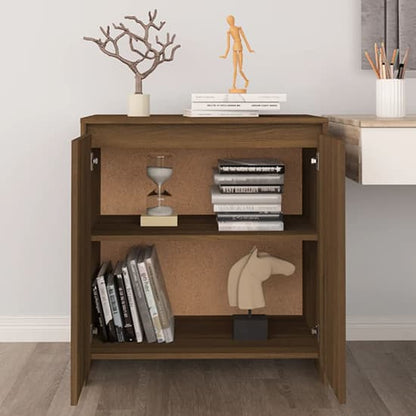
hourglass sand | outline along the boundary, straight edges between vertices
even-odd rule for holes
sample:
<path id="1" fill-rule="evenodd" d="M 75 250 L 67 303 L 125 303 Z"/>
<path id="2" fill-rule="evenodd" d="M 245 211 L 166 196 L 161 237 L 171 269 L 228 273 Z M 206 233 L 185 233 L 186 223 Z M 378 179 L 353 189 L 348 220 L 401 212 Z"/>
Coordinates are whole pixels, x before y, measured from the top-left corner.
<path id="1" fill-rule="evenodd" d="M 148 194 L 148 201 L 147 216 L 141 216 L 141 226 L 177 226 L 177 216 L 173 214 L 173 208 L 166 203 L 166 200 L 170 198 L 171 194 L 163 188 L 164 183 L 169 180 L 173 172 L 171 160 L 172 159 L 171 155 L 163 154 L 150 154 L 147 159 L 147 176 L 156 184 L 156 188 Z"/>
<path id="2" fill-rule="evenodd" d="M 162 186 L 171 176 L 173 172 L 172 167 L 147 166 L 147 174 L 150 179 L 157 185 L 157 189 L 151 192 L 149 196 L 157 196 L 157 206 L 151 207 L 147 209 L 147 214 L 151 216 L 167 216 L 173 214 L 173 209 L 169 206 L 163 204 L 166 197 L 171 195 L 165 190 L 162 190 Z"/>

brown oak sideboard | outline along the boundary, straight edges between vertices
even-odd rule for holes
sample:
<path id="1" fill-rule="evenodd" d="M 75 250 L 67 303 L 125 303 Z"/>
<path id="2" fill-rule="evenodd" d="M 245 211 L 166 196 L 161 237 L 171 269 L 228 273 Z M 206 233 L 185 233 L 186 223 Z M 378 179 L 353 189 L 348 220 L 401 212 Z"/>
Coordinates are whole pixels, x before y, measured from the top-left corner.
<path id="1" fill-rule="evenodd" d="M 327 118 L 302 115 L 261 116 L 257 118 L 187 118 L 177 115 L 157 115 L 144 118 L 131 118 L 121 115 L 96 115 L 81 119 L 81 136 L 72 141 L 72 286 L 71 337 L 71 403 L 76 405 L 94 360 L 151 359 L 253 359 L 296 358 L 316 360 L 321 379 L 332 386 L 340 402 L 345 402 L 345 198 L 344 193 L 345 158 L 343 141 L 327 135 Z M 132 245 L 153 243 L 157 246 L 175 316 L 175 342 L 168 344 L 129 343 L 103 343 L 92 332 L 91 283 L 102 260 L 121 260 Z M 218 159 L 225 157 L 275 157 L 283 161 L 286 167 L 283 203 L 285 230 L 280 232 L 218 232 L 209 192 L 212 181 L 212 169 Z M 265 341 L 232 341 L 232 313 L 239 313 L 228 306 L 226 291 L 227 274 L 230 266 L 249 251 L 254 244 L 261 250 L 294 262 L 297 271 L 293 277 L 272 277 L 265 285 L 267 307 L 262 312 L 269 316 L 269 339 Z M 166 186 L 172 193 L 179 219 L 178 227 L 140 227 L 139 214 L 145 210 L 147 194 L 153 187 L 146 175 L 146 154 L 156 151 L 168 151 L 174 156 L 174 174 Z"/>

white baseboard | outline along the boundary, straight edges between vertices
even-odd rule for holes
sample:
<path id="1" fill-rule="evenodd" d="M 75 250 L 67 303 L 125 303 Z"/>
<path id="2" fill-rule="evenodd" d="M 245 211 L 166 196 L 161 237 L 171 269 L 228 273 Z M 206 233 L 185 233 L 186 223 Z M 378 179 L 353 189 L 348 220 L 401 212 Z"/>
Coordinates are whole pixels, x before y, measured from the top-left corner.
<path id="1" fill-rule="evenodd" d="M 383 340 L 416 340 L 416 316 L 407 316 L 385 317 L 370 316 L 366 317 L 360 316 L 348 316 L 346 323 L 346 337 L 348 341 Z"/>
<path id="2" fill-rule="evenodd" d="M 69 316 L 0 316 L 0 342 L 70 342 L 70 320 Z"/>
<path id="3" fill-rule="evenodd" d="M 70 342 L 70 318 L 67 316 L 0 316 L 0 342 Z M 351 341 L 366 340 L 416 340 L 416 317 L 373 317 L 351 316 L 347 318 L 346 326 L 347 332 L 347 340 Z"/>

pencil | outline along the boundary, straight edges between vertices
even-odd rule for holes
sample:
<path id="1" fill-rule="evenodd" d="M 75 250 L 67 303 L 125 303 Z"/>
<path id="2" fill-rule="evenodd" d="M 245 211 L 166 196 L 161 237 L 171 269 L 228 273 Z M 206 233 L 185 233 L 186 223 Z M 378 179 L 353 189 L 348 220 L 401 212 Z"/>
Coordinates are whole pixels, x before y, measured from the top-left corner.
<path id="1" fill-rule="evenodd" d="M 405 64 L 401 63 L 400 62 L 398 71 L 397 75 L 397 79 L 402 79 L 403 77 L 403 71 L 404 65 Z"/>
<path id="2" fill-rule="evenodd" d="M 396 59 L 397 53 L 398 53 L 398 49 L 396 47 L 393 52 L 391 61 L 390 62 L 390 66 L 391 78 L 394 78 L 394 67 Z"/>
<path id="3" fill-rule="evenodd" d="M 381 42 L 381 46 L 382 60 L 385 61 L 386 61 L 386 54 L 385 45 L 383 41 Z"/>
<path id="4" fill-rule="evenodd" d="M 378 53 L 379 69 L 380 77 L 383 78 L 382 69 L 382 55 L 381 48 Z"/>
<path id="5" fill-rule="evenodd" d="M 365 51 L 365 55 L 372 69 L 376 75 L 379 80 L 380 78 L 380 77 L 379 73 L 372 60 L 371 57 L 367 51 Z"/>
<path id="6" fill-rule="evenodd" d="M 409 46 L 406 50 L 405 55 L 403 61 L 403 65 L 402 80 L 404 77 L 407 66 L 408 59 L 410 50 L 410 48 Z"/>
<path id="7" fill-rule="evenodd" d="M 377 43 L 374 44 L 375 60 L 376 64 L 377 72 L 379 71 L 379 63 L 377 57 L 378 59 L 378 48 Z"/>

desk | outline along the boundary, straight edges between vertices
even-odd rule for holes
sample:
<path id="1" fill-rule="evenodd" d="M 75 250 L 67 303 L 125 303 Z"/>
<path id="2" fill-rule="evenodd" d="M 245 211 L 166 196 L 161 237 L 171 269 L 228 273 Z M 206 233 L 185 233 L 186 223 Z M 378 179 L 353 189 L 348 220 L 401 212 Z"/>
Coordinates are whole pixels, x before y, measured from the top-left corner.
<path id="1" fill-rule="evenodd" d="M 335 115 L 329 117 L 329 134 L 344 139 L 346 151 L 346 176 L 351 179 L 363 185 L 416 185 L 416 115 L 398 119 L 379 119 L 375 116 L 355 115 Z"/>

